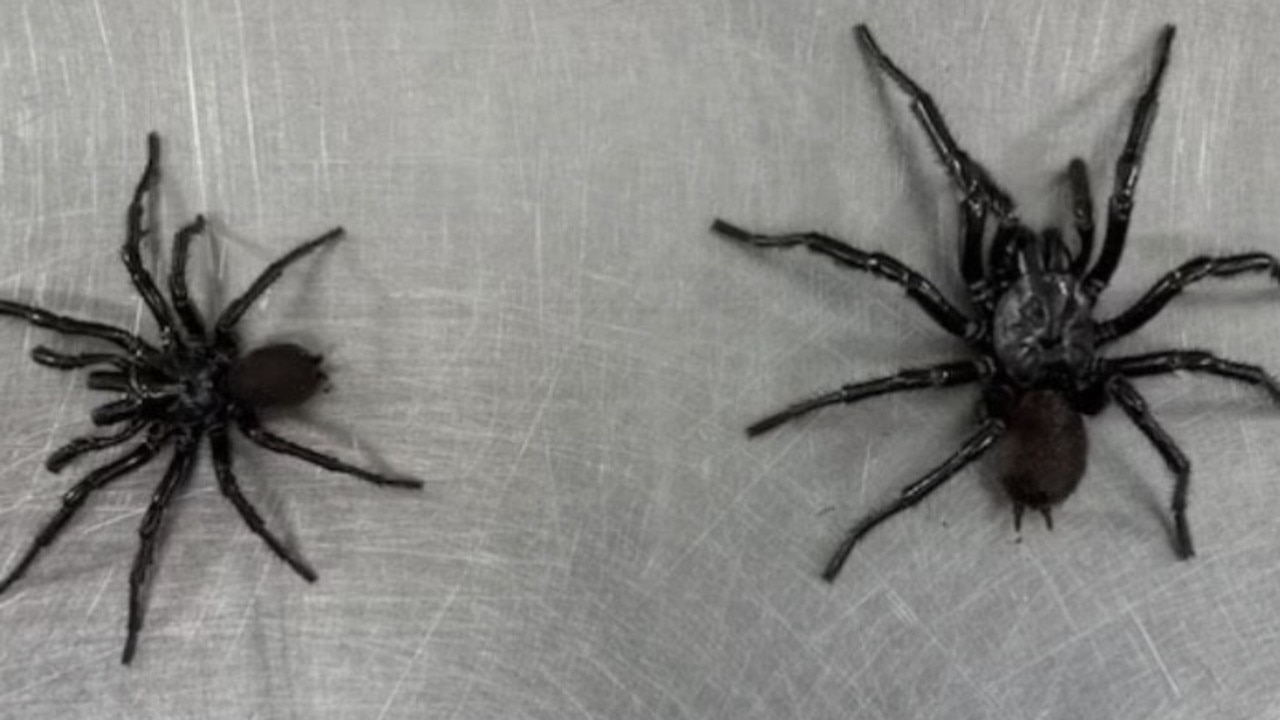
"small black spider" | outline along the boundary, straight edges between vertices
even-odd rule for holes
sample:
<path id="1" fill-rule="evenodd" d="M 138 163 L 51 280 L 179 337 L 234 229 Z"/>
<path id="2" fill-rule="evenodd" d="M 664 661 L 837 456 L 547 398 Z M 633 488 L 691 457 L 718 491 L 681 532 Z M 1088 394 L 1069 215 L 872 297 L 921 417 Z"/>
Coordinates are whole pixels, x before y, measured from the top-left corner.
<path id="1" fill-rule="evenodd" d="M 422 488 L 418 480 L 385 477 L 289 441 L 263 428 L 257 414 L 262 408 L 294 406 L 310 398 L 325 381 L 320 357 L 293 343 L 270 344 L 242 355 L 235 330 L 238 321 L 290 264 L 343 235 L 339 227 L 298 246 L 268 266 L 243 295 L 231 302 L 209 329 L 189 297 L 185 274 L 190 241 L 205 229 L 202 215 L 175 234 L 167 302 L 140 259 L 140 242 L 154 233 L 144 205 L 158 179 L 159 139 L 155 132 L 148 136 L 148 161 L 127 211 L 127 234 L 121 256 L 134 286 L 156 320 L 161 337 L 158 346 L 118 327 L 56 314 L 27 305 L 0 299 L 0 312 L 66 335 L 96 338 L 113 344 L 124 351 L 66 354 L 41 346 L 31 352 L 36 363 L 63 370 L 100 366 L 88 374 L 88 387 L 124 395 L 91 411 L 95 426 L 121 425 L 114 433 L 75 438 L 51 454 L 45 467 L 56 473 L 80 455 L 117 446 L 142 433 L 144 439 L 129 452 L 95 469 L 64 494 L 61 508 L 49 519 L 15 567 L 0 582 L 0 594 L 23 576 L 41 551 L 56 539 L 91 493 L 152 460 L 167 444 L 174 444 L 174 454 L 139 526 L 140 543 L 130 575 L 128 630 L 121 662 L 131 663 L 143 620 L 141 594 L 154 554 L 166 507 L 192 474 L 202 438 L 208 435 L 218 486 L 253 532 L 304 579 L 314 583 L 317 573 L 272 533 L 241 491 L 233 472 L 228 426 L 234 424 L 251 441 L 267 450 L 299 458 L 315 465 L 384 486 Z"/>
<path id="2" fill-rule="evenodd" d="M 1071 251 L 1057 228 L 1034 231 L 1016 218 L 1013 201 L 986 170 L 958 147 L 933 100 L 882 52 L 865 25 L 854 32 L 873 64 L 912 99 L 910 108 L 960 192 L 960 272 L 967 286 L 972 313 L 956 308 L 926 277 L 885 253 L 867 252 L 820 233 L 758 235 L 717 219 L 711 228 L 726 237 L 761 247 L 805 247 L 842 265 L 897 283 L 942 328 L 964 341 L 977 358 L 903 370 L 891 376 L 852 384 L 796 404 L 747 428 L 753 437 L 819 408 L 901 391 L 982 383 L 981 427 L 946 461 L 901 491 L 898 498 L 860 520 L 849 531 L 824 569 L 823 578 L 833 582 L 855 544 L 877 525 L 925 498 L 1005 435 L 1012 447 L 1001 483 L 1013 502 L 1016 528 L 1026 507 L 1040 512 L 1052 528 L 1051 508 L 1071 495 L 1087 466 L 1087 438 L 1082 415 L 1096 415 L 1113 399 L 1155 447 L 1175 477 L 1173 501 L 1175 551 L 1183 559 L 1195 554 L 1186 516 L 1190 463 L 1158 423 L 1128 379 L 1188 369 L 1260 386 L 1280 403 L 1280 386 L 1259 367 L 1230 361 L 1201 350 L 1172 350 L 1120 357 L 1100 357 L 1098 350 L 1143 326 L 1189 285 L 1204 279 L 1267 271 L 1280 282 L 1280 261 L 1265 253 L 1194 257 L 1164 276 L 1130 308 L 1106 321 L 1092 318 L 1098 296 L 1106 288 L 1122 255 L 1143 153 L 1156 114 L 1158 90 L 1167 65 L 1175 28 L 1169 25 L 1160 34 L 1153 74 L 1137 103 L 1126 142 L 1118 163 L 1101 252 L 1090 267 L 1095 228 L 1085 162 L 1073 158 L 1067 169 L 1078 249 Z M 983 248 L 989 215 L 996 225 L 984 264 Z"/>

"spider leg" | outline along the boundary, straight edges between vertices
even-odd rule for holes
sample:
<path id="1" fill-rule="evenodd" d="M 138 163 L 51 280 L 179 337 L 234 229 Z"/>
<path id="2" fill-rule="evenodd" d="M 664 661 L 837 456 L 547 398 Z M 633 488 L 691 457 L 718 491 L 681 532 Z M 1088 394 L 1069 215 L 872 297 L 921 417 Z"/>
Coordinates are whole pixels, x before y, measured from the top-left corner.
<path id="1" fill-rule="evenodd" d="M 253 442 L 266 450 L 295 457 L 325 469 L 359 478 L 377 485 L 418 489 L 424 486 L 422 481 L 404 478 L 393 478 L 381 475 L 347 463 L 336 458 L 302 446 L 272 433 L 261 426 L 256 417 L 244 415 L 236 419 L 240 430 Z"/>
<path id="2" fill-rule="evenodd" d="M 982 203 L 965 200 L 960 203 L 960 265 L 961 275 L 967 286 L 971 300 L 977 305 L 988 308 L 994 299 L 988 283 L 982 259 L 982 242 L 986 227 L 986 207 Z"/>
<path id="3" fill-rule="evenodd" d="M 191 301 L 189 295 L 186 273 L 190 242 L 194 236 L 203 232 L 205 227 L 205 219 L 203 215 L 197 215 L 194 221 L 178 231 L 174 240 L 171 269 L 169 275 L 169 288 L 174 310 L 190 336 L 201 338 L 205 337 L 205 327 L 201 314 Z"/>
<path id="4" fill-rule="evenodd" d="M 849 404 L 876 396 L 909 390 L 945 387 L 975 382 L 990 375 L 992 370 L 990 363 L 984 360 L 966 360 L 903 370 L 893 375 L 857 383 L 847 384 L 838 389 L 792 405 L 780 412 L 760 420 L 748 427 L 747 434 L 754 437 L 820 408 L 841 403 Z"/>
<path id="5" fill-rule="evenodd" d="M 1068 179 L 1072 195 L 1073 219 L 1080 244 L 1071 267 L 1072 274 L 1078 277 L 1083 277 L 1091 259 L 1095 236 L 1094 211 L 1087 168 L 1082 158 L 1073 158 L 1068 165 Z"/>
<path id="6" fill-rule="evenodd" d="M 1104 375 L 1116 374 L 1126 377 L 1138 377 L 1169 373 L 1181 370 L 1206 373 L 1260 387 L 1265 390 L 1276 403 L 1280 403 L 1280 384 L 1261 367 L 1222 359 L 1206 351 L 1194 350 L 1173 350 L 1116 358 L 1107 358 L 1101 361 L 1101 369 Z"/>
<path id="7" fill-rule="evenodd" d="M 960 449 L 921 479 L 906 487 L 897 499 L 863 518 L 850 530 L 828 563 L 822 575 L 824 580 L 831 582 L 836 578 L 856 543 L 869 532 L 885 520 L 917 504 L 966 466 L 983 454 L 1003 433 L 1006 427 L 1003 421 L 993 418 L 985 421 L 979 430 L 967 439 Z"/>
<path id="8" fill-rule="evenodd" d="M 987 171 L 965 153 L 957 144 L 950 132 L 940 110 L 932 98 L 882 51 L 866 25 L 858 25 L 854 30 L 857 40 L 878 68 L 903 92 L 911 98 L 911 111 L 926 134 L 951 178 L 964 195 L 966 202 L 974 202 L 992 210 L 1003 219 L 1010 215 L 1014 205 L 1008 193 L 998 186 Z"/>
<path id="9" fill-rule="evenodd" d="M 68 335 L 93 337 L 116 344 L 136 357 L 151 356 L 158 354 L 158 350 L 139 337 L 121 328 L 91 321 L 85 321 L 57 314 L 32 306 L 0 299 L 0 315 L 7 315 L 24 320 L 34 325 Z"/>
<path id="10" fill-rule="evenodd" d="M 861 24 L 855 28 L 855 36 L 877 67 L 901 90 L 911 98 L 911 110 L 962 196 L 959 206 L 960 216 L 960 234 L 961 274 L 969 290 L 971 299 L 980 306 L 989 307 L 995 296 L 984 273 L 982 250 L 988 210 L 993 210 L 1002 221 L 1010 221 L 1014 204 L 1008 193 L 995 182 L 988 171 L 959 147 L 932 97 L 893 62 L 879 47 L 867 26 Z"/>
<path id="11" fill-rule="evenodd" d="M 952 334 L 965 339 L 975 338 L 980 332 L 980 326 L 947 300 L 937 288 L 921 274 L 895 258 L 883 253 L 862 251 L 834 238 L 816 232 L 776 235 L 763 235 L 749 232 L 717 218 L 710 229 L 728 238 L 759 247 L 784 248 L 802 246 L 816 253 L 827 256 L 840 265 L 867 272 L 895 283 L 905 288 L 909 296 L 937 323 Z"/>
<path id="12" fill-rule="evenodd" d="M 232 459 L 229 440 L 224 426 L 216 426 L 209 431 L 214 466 L 220 488 L 223 494 L 233 505 L 251 531 L 258 535 L 279 558 L 284 561 L 307 582 L 316 582 L 317 574 L 304 560 L 291 550 L 268 529 L 260 515 L 242 493 L 232 469 Z"/>
<path id="13" fill-rule="evenodd" d="M 32 350 L 32 358 L 36 363 L 57 369 L 66 370 L 78 369 L 95 365 L 108 364 L 115 366 L 119 370 L 111 371 L 96 370 L 89 373 L 87 379 L 87 387 L 94 390 L 103 390 L 135 394 L 135 382 L 137 366 L 129 357 L 104 353 L 69 354 L 55 351 L 43 346 L 38 346 Z"/>
<path id="14" fill-rule="evenodd" d="M 144 622 L 141 593 L 148 577 L 149 568 L 152 563 L 164 514 L 173 497 L 176 490 L 190 478 L 195 462 L 199 440 L 184 439 L 179 441 L 169 466 L 160 484 L 157 488 L 139 527 L 140 545 L 133 564 L 129 580 L 129 612 L 126 641 L 121 660 L 122 664 L 130 664 L 135 653 L 138 634 Z"/>
<path id="15" fill-rule="evenodd" d="M 128 397 L 105 403 L 91 410 L 91 421 L 97 426 L 101 427 L 139 418 L 144 407 L 143 401 L 136 397 Z"/>
<path id="16" fill-rule="evenodd" d="M 269 265 L 243 294 L 230 303 L 216 322 L 215 333 L 218 337 L 226 337 L 241 317 L 249 308 L 274 282 L 280 278 L 287 266 L 327 243 L 338 239 L 343 236 L 344 230 L 339 226 L 314 239 L 303 243 Z"/>
<path id="17" fill-rule="evenodd" d="M 110 448 L 120 444 L 130 439 L 143 429 L 149 423 L 141 418 L 135 418 L 117 432 L 108 435 L 96 436 L 87 436 L 75 438 L 54 451 L 47 459 L 45 465 L 50 472 L 58 473 L 76 458 L 86 453 Z"/>
<path id="18" fill-rule="evenodd" d="M 1129 382 L 1121 376 L 1113 376 L 1107 383 L 1108 392 L 1157 450 L 1175 477 L 1175 484 L 1172 505 L 1175 521 L 1175 549 L 1180 558 L 1187 559 L 1195 555 L 1186 514 L 1186 508 L 1190 474 L 1190 463 L 1174 441 L 1152 416 L 1146 402 Z"/>
<path id="19" fill-rule="evenodd" d="M 153 132 L 148 134 L 148 159 L 143 173 L 137 185 L 127 212 L 127 236 L 121 252 L 122 259 L 133 285 L 153 315 L 159 327 L 163 346 L 167 347 L 174 342 L 181 342 L 181 336 L 176 333 L 173 312 L 161 294 L 152 277 L 143 264 L 139 249 L 142 239 L 152 233 L 145 205 L 147 199 L 159 176 L 158 162 L 160 150 L 159 136 Z"/>
<path id="20" fill-rule="evenodd" d="M 1095 297 L 1108 285 L 1122 255 L 1134 202 L 1134 197 L 1144 152 L 1156 115 L 1160 85 L 1166 69 L 1175 32 L 1174 25 L 1166 25 L 1162 30 L 1158 42 L 1155 66 L 1147 86 L 1136 106 L 1127 140 L 1116 166 L 1114 189 L 1109 202 L 1107 226 L 1101 251 L 1097 261 L 1084 280 L 1084 289 Z"/>
<path id="21" fill-rule="evenodd" d="M 0 595 L 23 576 L 41 551 L 55 540 L 75 514 L 83 505 L 91 493 L 144 464 L 153 458 L 168 437 L 167 433 L 153 431 L 147 440 L 124 455 L 92 471 L 63 495 L 61 507 L 45 524 L 19 562 L 0 582 Z"/>
<path id="22" fill-rule="evenodd" d="M 1017 252 L 1019 248 L 1019 226 L 1015 224 L 1002 224 L 997 229 L 993 237 L 989 252 L 988 275 L 993 297 L 997 297 L 1019 274 L 1017 266 Z"/>
<path id="23" fill-rule="evenodd" d="M 59 352 L 44 346 L 38 346 L 33 349 L 31 354 L 32 360 L 38 364 L 57 369 L 68 370 L 78 369 L 100 364 L 111 364 L 122 370 L 127 370 L 130 366 L 127 357 L 106 353 L 92 353 L 72 354 Z"/>
<path id="24" fill-rule="evenodd" d="M 1280 283 L 1280 261 L 1274 256 L 1264 253 L 1246 253 L 1236 255 L 1217 257 L 1199 256 L 1188 261 L 1166 274 L 1131 307 L 1116 317 L 1098 324 L 1095 332 L 1096 342 L 1102 344 L 1122 337 L 1138 329 L 1154 317 L 1173 299 L 1189 286 L 1206 278 L 1224 278 L 1249 273 L 1268 272 L 1275 281 Z"/>

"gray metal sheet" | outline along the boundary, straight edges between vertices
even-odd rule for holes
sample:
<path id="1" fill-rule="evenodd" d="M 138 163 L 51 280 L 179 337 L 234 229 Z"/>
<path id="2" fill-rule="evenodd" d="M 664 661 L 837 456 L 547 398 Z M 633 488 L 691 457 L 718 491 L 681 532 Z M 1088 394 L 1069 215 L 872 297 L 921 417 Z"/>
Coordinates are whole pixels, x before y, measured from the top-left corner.
<path id="1" fill-rule="evenodd" d="M 309 587 L 274 558 L 219 495 L 206 458 L 171 514 L 136 665 L 118 665 L 136 526 L 164 466 L 160 461 L 102 491 L 21 584 L 0 599 L 0 716 L 28 718 L 1261 718 L 1280 717 L 1279 412 L 1251 388 L 1188 376 L 1142 381 L 1140 389 L 1195 465 L 1191 515 L 1200 555 L 1182 563 L 1172 555 L 1166 509 L 1172 481 L 1155 453 L 1117 411 L 1091 421 L 1092 468 L 1050 533 L 1034 522 L 1018 538 L 989 464 L 965 472 L 918 509 L 871 535 L 833 586 L 816 577 L 844 528 L 951 451 L 974 421 L 972 390 L 917 393 L 837 409 L 747 443 L 745 424 L 811 392 L 961 351 L 891 286 L 801 253 L 747 252 L 706 231 L 715 215 L 764 230 L 815 229 L 900 255 L 956 294 L 954 199 L 901 99 L 870 74 L 848 30 L 868 21 L 887 50 L 937 97 L 960 140 L 1012 190 L 1035 225 L 1059 220 L 1062 169 L 1074 154 L 1089 160 L 1100 205 L 1162 22 L 1180 30 L 1140 188 L 1131 241 L 1102 314 L 1118 311 L 1184 257 L 1239 248 L 1278 252 L 1280 10 L 1273 3 L 945 2 L 604 1 L 183 2 L 4 3 L 0 34 L 0 294 L 153 332 L 117 261 L 125 204 L 142 163 L 146 130 L 164 134 L 163 218 L 168 232 L 201 211 L 217 232 L 194 253 L 194 288 L 208 303 L 224 303 L 288 245 L 342 223 L 350 238 L 293 270 L 244 321 L 246 339 L 299 338 L 327 355 L 335 390 L 272 426 L 315 447 L 428 480 L 425 493 L 388 492 L 237 443 L 237 469 L 248 494 L 322 575 Z M 8 568 L 87 462 L 54 476 L 41 466 L 49 450 L 90 428 L 83 376 L 39 368 L 26 358 L 33 346 L 90 347 L 9 321 L 0 323 L 0 565 Z M 1199 286 L 1116 352 L 1199 347 L 1280 369 L 1276 287 L 1256 278 Z"/>

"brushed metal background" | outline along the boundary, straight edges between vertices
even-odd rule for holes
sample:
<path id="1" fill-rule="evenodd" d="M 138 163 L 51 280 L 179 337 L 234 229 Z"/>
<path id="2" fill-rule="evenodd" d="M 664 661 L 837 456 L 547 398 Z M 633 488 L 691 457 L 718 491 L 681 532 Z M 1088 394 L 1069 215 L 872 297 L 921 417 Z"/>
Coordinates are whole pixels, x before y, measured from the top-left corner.
<path id="1" fill-rule="evenodd" d="M 901 256 L 956 293 L 954 200 L 901 98 L 870 73 L 849 28 L 868 21 L 887 50 L 937 97 L 960 141 L 1011 189 L 1034 224 L 1058 221 L 1065 203 L 1059 175 L 1073 154 L 1088 159 L 1100 208 L 1162 22 L 1180 26 L 1126 255 L 1101 313 L 1117 312 L 1177 262 L 1200 252 L 1280 249 L 1279 9 L 1272 1 L 1205 3 L 679 0 L 18 2 L 0 4 L 0 294 L 152 332 L 117 260 L 125 209 L 152 128 L 166 138 L 161 193 L 166 234 L 197 212 L 208 213 L 217 235 L 194 252 L 193 285 L 208 304 L 222 304 L 290 245 L 342 223 L 350 238 L 293 269 L 244 320 L 245 339 L 298 338 L 327 355 L 335 389 L 272 427 L 323 449 L 428 480 L 425 493 L 385 491 L 237 443 L 237 468 L 247 493 L 322 575 L 309 587 L 272 556 L 219 495 L 206 459 L 171 514 L 135 667 L 118 666 L 136 525 L 163 468 L 160 461 L 101 492 L 26 578 L 0 600 L 0 717 L 43 718 L 1127 718 L 1280 718 L 1279 415 L 1259 392 L 1207 378 L 1145 379 L 1139 387 L 1194 463 L 1191 517 L 1200 556 L 1174 560 L 1166 512 L 1171 480 L 1156 454 L 1116 410 L 1092 421 L 1092 469 L 1049 533 L 1034 521 L 1018 538 L 989 464 L 966 471 L 922 506 L 872 534 L 832 587 L 816 577 L 843 529 L 949 453 L 973 422 L 973 390 L 916 393 L 833 410 L 747 443 L 745 424 L 817 389 L 955 355 L 959 349 L 891 286 L 801 253 L 748 252 L 706 232 L 715 215 L 761 230 L 818 229 Z M 91 347 L 0 321 L 0 567 L 9 567 L 88 461 L 53 476 L 41 466 L 48 451 L 90 428 L 83 376 L 40 368 L 26 358 L 33 346 Z M 1198 346 L 1280 370 L 1280 294 L 1255 278 L 1199 286 L 1116 352 Z"/>

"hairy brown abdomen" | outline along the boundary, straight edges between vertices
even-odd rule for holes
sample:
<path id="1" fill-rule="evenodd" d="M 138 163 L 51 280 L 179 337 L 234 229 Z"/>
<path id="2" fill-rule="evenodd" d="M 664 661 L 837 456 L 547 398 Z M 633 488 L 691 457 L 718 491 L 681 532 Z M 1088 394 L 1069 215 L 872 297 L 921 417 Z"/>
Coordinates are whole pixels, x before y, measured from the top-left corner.
<path id="1" fill-rule="evenodd" d="M 1001 482 L 1014 503 L 1015 519 L 1019 519 L 1024 506 L 1042 512 L 1049 522 L 1049 508 L 1067 498 L 1079 484 L 1086 467 L 1088 444 L 1084 421 L 1060 393 L 1050 391 L 1031 391 L 1022 396 L 1008 417 L 1007 447 L 1004 453 L 1006 465 Z"/>

